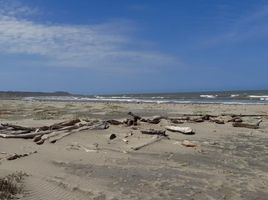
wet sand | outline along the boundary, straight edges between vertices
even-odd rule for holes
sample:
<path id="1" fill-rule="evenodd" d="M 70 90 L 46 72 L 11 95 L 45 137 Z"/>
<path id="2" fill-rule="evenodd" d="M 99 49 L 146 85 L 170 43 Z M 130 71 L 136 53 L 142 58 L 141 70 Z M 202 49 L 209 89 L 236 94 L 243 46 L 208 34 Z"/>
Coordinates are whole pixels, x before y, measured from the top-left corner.
<path id="1" fill-rule="evenodd" d="M 131 148 L 151 140 L 153 136 L 141 134 L 139 130 L 151 128 L 163 129 L 171 123 L 164 119 L 158 124 L 151 124 L 140 122 L 135 128 L 122 125 L 116 126 L 111 125 L 107 130 L 89 130 L 73 134 L 53 144 L 48 143 L 38 146 L 32 140 L 18 139 L 6 139 L 0 138 L 0 177 L 19 171 L 29 174 L 24 180 L 24 193 L 20 199 L 27 200 L 58 200 L 62 199 L 69 200 L 97 199 L 101 200 L 132 199 L 194 199 L 198 200 L 207 199 L 267 199 L 268 187 L 268 105 L 216 105 L 168 104 L 143 104 L 109 103 L 63 102 L 14 101 L 0 100 L 0 122 L 29 126 L 38 126 L 47 125 L 73 118 L 126 119 L 129 111 L 147 117 L 157 115 L 175 117 L 181 114 L 209 114 L 213 115 L 228 114 L 246 114 L 255 116 L 242 118 L 250 123 L 256 122 L 260 115 L 263 120 L 259 129 L 252 129 L 232 127 L 232 123 L 218 124 L 212 122 L 194 123 L 187 122 L 178 126 L 188 126 L 194 129 L 197 134 L 191 135 L 185 135 L 173 132 L 167 132 L 169 139 L 165 139 L 136 151 Z M 38 152 L 12 161 L 5 160 L 5 156 L 14 153 L 22 154 L 37 151 Z M 197 145 L 196 147 L 186 147 L 181 144 L 183 140 L 188 140 Z M 111 134 L 116 134 L 116 138 L 112 140 L 108 139 Z"/>

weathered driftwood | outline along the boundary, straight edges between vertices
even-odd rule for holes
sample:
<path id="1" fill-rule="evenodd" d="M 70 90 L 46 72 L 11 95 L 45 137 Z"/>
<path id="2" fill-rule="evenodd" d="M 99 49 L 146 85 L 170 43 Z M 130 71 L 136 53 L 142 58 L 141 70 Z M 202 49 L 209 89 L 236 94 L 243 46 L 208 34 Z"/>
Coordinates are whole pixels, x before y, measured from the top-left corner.
<path id="1" fill-rule="evenodd" d="M 183 117 L 201 117 L 205 116 L 214 117 L 224 116 L 239 117 L 264 117 L 268 116 L 268 114 L 240 114 L 226 113 L 222 113 L 218 115 L 204 114 L 189 114 L 186 113 L 182 114 L 177 114 L 176 118 Z"/>
<path id="2" fill-rule="evenodd" d="M 81 120 L 79 119 L 74 119 L 72 120 L 61 122 L 57 124 L 51 125 L 53 126 L 57 125 L 62 126 L 71 126 L 76 124 L 77 123 L 81 122 Z"/>
<path id="3" fill-rule="evenodd" d="M 37 135 L 33 137 L 33 142 L 35 142 L 35 143 L 41 140 L 41 137 L 44 135 Z"/>
<path id="4" fill-rule="evenodd" d="M 188 140 L 184 140 L 182 143 L 183 146 L 190 147 L 196 147 L 197 145 L 193 143 Z"/>
<path id="5" fill-rule="evenodd" d="M 110 119 L 112 120 L 107 120 L 107 124 L 108 123 L 112 125 L 119 125 L 123 124 L 123 122 L 118 120 Z"/>
<path id="6" fill-rule="evenodd" d="M 171 117 L 167 118 L 171 123 L 178 124 L 182 124 L 190 120 L 190 117 L 188 116 L 180 116 L 178 117 Z"/>
<path id="7" fill-rule="evenodd" d="M 132 126 L 132 125 L 136 126 L 138 124 L 137 121 L 135 121 L 131 119 L 126 119 L 126 121 L 125 119 L 123 123 L 127 125 L 128 126 Z"/>
<path id="8" fill-rule="evenodd" d="M 3 129 L 1 129 L 0 136 L 0 137 L 5 138 L 14 138 L 33 139 L 33 141 L 37 144 L 42 144 L 47 140 L 51 138 L 55 138 L 52 140 L 56 141 L 61 138 L 71 134 L 77 132 L 90 129 L 107 129 L 109 126 L 107 122 L 97 120 L 87 121 L 83 121 L 79 119 L 73 119 L 75 120 L 70 120 L 59 123 L 53 124 L 50 126 L 45 126 L 34 128 L 30 127 L 26 127 L 8 124 L 4 124 L 2 125 Z"/>
<path id="9" fill-rule="evenodd" d="M 240 127 L 254 129 L 258 129 L 260 124 L 262 121 L 263 120 L 259 120 L 256 124 L 251 124 L 243 122 L 235 122 L 232 124 L 234 128 L 235 127 Z"/>
<path id="10" fill-rule="evenodd" d="M 242 117 L 235 116 L 237 117 L 231 117 L 233 118 L 227 121 L 229 122 L 242 122 L 244 121 L 240 118 Z"/>
<path id="11" fill-rule="evenodd" d="M 56 130 L 59 131 L 70 131 L 76 129 L 77 129 L 82 126 L 79 124 L 75 124 L 75 125 L 63 127 L 59 129 Z"/>
<path id="12" fill-rule="evenodd" d="M 130 126 L 133 125 L 137 125 L 137 123 L 138 121 L 150 123 L 154 124 L 158 124 L 161 120 L 161 119 L 165 119 L 167 117 L 159 116 L 155 116 L 148 118 L 144 118 L 135 114 L 134 114 L 131 112 L 130 112 L 127 114 L 133 117 L 133 120 L 129 119 L 128 119 L 123 123 L 125 123 Z"/>
<path id="13" fill-rule="evenodd" d="M 141 133 L 144 134 L 154 135 L 167 136 L 166 131 L 164 130 L 160 130 L 150 129 L 148 130 L 141 130 Z"/>
<path id="14" fill-rule="evenodd" d="M 72 134 L 73 132 L 74 134 L 73 130 L 72 132 L 66 132 L 60 133 L 56 135 L 55 135 L 49 139 L 50 144 L 51 143 L 55 143 L 59 140 L 63 138 Z"/>
<path id="15" fill-rule="evenodd" d="M 161 119 L 162 119 L 166 118 L 162 116 L 154 116 L 151 118 L 141 118 L 140 121 L 149 123 L 153 124 L 157 124 L 160 123 Z"/>
<path id="16" fill-rule="evenodd" d="M 81 127 L 80 130 L 89 130 L 87 129 L 94 130 L 102 130 L 107 129 L 109 128 L 109 124 L 107 122 L 103 121 L 101 122 L 99 122 L 94 124 L 90 124 L 90 126 Z"/>
<path id="17" fill-rule="evenodd" d="M 17 125 L 14 125 L 6 123 L 7 124 L 1 124 L 3 128 L 12 128 L 14 130 L 20 130 L 21 131 L 22 130 L 33 131 L 37 128 L 29 127 L 25 127 Z"/>
<path id="18" fill-rule="evenodd" d="M 173 117 L 167 118 L 170 120 L 179 120 L 186 121 L 190 120 L 190 116 L 181 116 L 177 117 Z"/>
<path id="19" fill-rule="evenodd" d="M 175 117 L 169 117 L 157 116 L 149 118 L 144 118 L 132 113 L 132 112 L 127 113 L 134 118 L 132 119 L 134 120 L 128 119 L 123 122 L 129 126 L 136 125 L 137 123 L 137 121 L 145 122 L 154 124 L 158 124 L 161 120 L 162 119 L 166 119 L 170 121 L 175 124 L 181 124 L 185 122 L 189 122 L 200 123 L 205 121 L 209 121 L 214 122 L 219 124 L 223 124 L 226 122 L 218 117 L 225 116 L 223 115 L 219 115 L 201 114 L 180 114 L 179 116 Z M 235 117 L 237 116 L 233 116 L 231 117 Z"/>
<path id="20" fill-rule="evenodd" d="M 182 124 L 186 122 L 185 120 L 184 120 L 170 119 L 170 122 L 176 124 Z"/>
<path id="21" fill-rule="evenodd" d="M 37 151 L 32 152 L 23 154 L 19 154 L 15 153 L 10 155 L 6 157 L 6 160 L 10 160 L 9 161 L 18 159 L 19 158 L 29 156 L 29 155 L 37 153 Z"/>
<path id="22" fill-rule="evenodd" d="M 72 130 L 72 131 L 60 133 L 61 134 L 57 134 L 53 135 L 55 136 L 49 137 L 49 141 L 50 143 L 54 143 L 61 139 L 74 133 L 81 132 L 87 130 L 101 130 L 106 129 L 110 126 L 105 122 L 102 122 L 102 123 L 92 126 L 84 126 L 77 129 Z"/>
<path id="23" fill-rule="evenodd" d="M 8 134 L 12 135 L 16 135 L 25 134 L 31 132 L 30 130 L 17 130 L 13 131 L 9 131 Z"/>
<path id="24" fill-rule="evenodd" d="M 31 139 L 35 137 L 36 136 L 43 135 L 51 132 L 49 131 L 42 131 L 40 132 L 35 132 L 23 134 L 16 135 L 6 134 L 0 134 L 0 137 L 5 138 L 16 138 L 27 139 Z"/>
<path id="25" fill-rule="evenodd" d="M 218 117 L 218 115 L 204 114 L 195 114 L 187 113 L 189 114 L 185 113 L 181 113 L 183 114 L 177 114 L 176 118 L 179 117 L 201 117 L 205 116 L 214 117 Z"/>
<path id="26" fill-rule="evenodd" d="M 219 124 L 225 124 L 225 121 L 223 119 L 217 118 L 210 118 L 209 121 Z"/>
<path id="27" fill-rule="evenodd" d="M 39 128 L 39 130 L 45 131 L 46 130 L 55 130 L 60 129 L 67 126 L 72 126 L 76 124 L 77 123 L 81 122 L 81 120 L 79 119 L 72 119 L 74 120 L 63 121 L 65 122 L 56 123 L 50 126 L 44 126 Z"/>
<path id="28" fill-rule="evenodd" d="M 47 134 L 42 135 L 40 139 L 40 140 L 35 141 L 35 143 L 39 145 L 43 144 L 46 140 L 52 137 L 61 134 L 59 133 L 64 133 L 67 131 L 53 131 L 55 132 L 51 132 Z"/>
<path id="29" fill-rule="evenodd" d="M 172 119 L 176 119 L 181 120 L 192 122 L 198 123 L 203 122 L 208 120 L 212 117 L 216 117 L 218 116 L 207 115 L 209 114 L 202 115 L 196 114 L 198 115 L 191 114 L 189 115 L 185 115 L 178 117 Z"/>
<path id="30" fill-rule="evenodd" d="M 141 145 L 135 147 L 131 147 L 132 150 L 136 151 L 148 146 L 157 142 L 158 142 L 163 139 L 167 137 L 164 136 L 158 136 L 154 138 L 150 141 Z"/>
<path id="31" fill-rule="evenodd" d="M 268 114 L 232 114 L 228 113 L 230 114 L 223 113 L 222 115 L 221 113 L 221 116 L 225 116 L 238 117 L 264 117 L 268 116 Z"/>
<path id="32" fill-rule="evenodd" d="M 133 117 L 133 121 L 136 122 L 141 119 L 141 117 L 131 112 L 128 112 L 128 116 L 129 115 Z"/>
<path id="33" fill-rule="evenodd" d="M 206 120 L 202 117 L 193 117 L 192 119 L 191 117 L 189 121 L 191 122 L 200 123 L 205 121 Z"/>
<path id="34" fill-rule="evenodd" d="M 195 134 L 194 130 L 192 128 L 188 127 L 171 126 L 166 126 L 166 128 L 165 126 L 166 130 L 174 132 L 180 132 L 178 133 L 188 134 L 190 135 Z"/>
<path id="35" fill-rule="evenodd" d="M 202 116 L 202 119 L 205 120 L 210 120 L 210 118 L 216 117 L 208 114 L 206 114 Z"/>

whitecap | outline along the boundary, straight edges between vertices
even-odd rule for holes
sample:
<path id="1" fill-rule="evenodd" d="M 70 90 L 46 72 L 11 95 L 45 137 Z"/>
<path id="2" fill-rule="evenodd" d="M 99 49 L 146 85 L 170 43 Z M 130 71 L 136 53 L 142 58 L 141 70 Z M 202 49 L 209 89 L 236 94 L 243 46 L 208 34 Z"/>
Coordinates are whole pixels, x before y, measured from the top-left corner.
<path id="1" fill-rule="evenodd" d="M 216 98 L 218 96 L 216 95 L 200 95 L 201 98 Z"/>

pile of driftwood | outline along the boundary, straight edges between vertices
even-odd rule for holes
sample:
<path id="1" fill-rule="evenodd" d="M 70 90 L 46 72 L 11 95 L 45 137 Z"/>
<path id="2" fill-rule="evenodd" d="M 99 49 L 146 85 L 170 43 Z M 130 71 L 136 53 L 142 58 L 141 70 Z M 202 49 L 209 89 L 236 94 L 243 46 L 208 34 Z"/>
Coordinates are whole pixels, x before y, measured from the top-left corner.
<path id="1" fill-rule="evenodd" d="M 214 116 L 212 115 L 183 115 L 176 117 L 168 118 L 170 117 L 156 116 L 148 118 L 139 116 L 130 112 L 127 114 L 132 117 L 122 121 L 113 119 L 104 121 L 102 120 L 87 120 L 75 119 L 53 124 L 49 126 L 35 127 L 27 127 L 10 124 L 0 124 L 0 137 L 5 138 L 15 138 L 32 139 L 37 144 L 43 144 L 47 139 L 50 143 L 54 143 L 63 138 L 69 135 L 85 130 L 107 129 L 110 123 L 112 125 L 137 126 L 140 122 L 145 123 L 158 124 L 163 119 L 167 120 L 171 122 L 171 124 L 181 124 L 187 122 L 198 123 L 202 122 L 207 121 L 213 122 L 219 124 L 223 124 L 231 122 L 234 127 L 241 127 L 254 129 L 258 129 L 260 124 L 262 120 L 260 119 L 257 123 L 253 124 L 243 122 L 242 117 L 247 117 L 250 115 L 232 115 L 228 116 L 229 120 L 223 119 L 222 117 L 227 115 Z M 178 132 L 185 134 L 194 134 L 194 130 L 189 127 L 183 127 L 177 126 L 171 125 L 173 126 L 166 126 L 165 129 L 169 131 Z M 151 129 L 147 130 L 142 130 L 141 133 L 144 134 L 156 135 L 162 138 L 168 138 L 168 135 L 162 130 L 158 130 Z M 160 140 L 159 138 L 156 138 L 156 142 Z"/>
<path id="2" fill-rule="evenodd" d="M 219 124 L 223 124 L 231 122 L 234 128 L 235 127 L 241 127 L 254 129 L 258 129 L 261 122 L 262 122 L 261 118 L 257 123 L 250 124 L 252 123 L 243 122 L 243 117 L 260 117 L 260 115 L 225 115 L 227 114 L 219 115 L 211 115 L 207 114 L 203 115 L 193 114 L 183 114 L 177 117 L 172 117 L 156 116 L 149 118 L 145 118 L 132 113 L 133 112 L 129 112 L 128 115 L 132 116 L 131 117 L 123 121 L 116 120 L 115 119 L 106 121 L 110 124 L 114 125 L 118 125 L 123 124 L 127 126 L 134 126 L 138 125 L 138 122 L 144 122 L 154 124 L 158 124 L 163 119 L 165 119 L 169 121 L 174 124 L 182 124 L 187 122 L 190 123 L 199 123 L 207 121 Z M 231 119 L 225 120 L 223 118 L 223 117 L 227 117 Z"/>
<path id="3" fill-rule="evenodd" d="M 66 121 L 60 123 L 56 123 L 49 126 L 35 127 L 27 127 L 9 124 L 1 124 L 0 127 L 0 137 L 5 138 L 14 138 L 33 139 L 33 141 L 37 144 L 43 144 L 47 139 L 50 143 L 54 143 L 59 140 L 73 133 L 79 132 L 85 130 L 107 129 L 109 126 L 107 122 L 106 121 L 94 120 L 87 120 L 76 119 L 72 120 Z"/>

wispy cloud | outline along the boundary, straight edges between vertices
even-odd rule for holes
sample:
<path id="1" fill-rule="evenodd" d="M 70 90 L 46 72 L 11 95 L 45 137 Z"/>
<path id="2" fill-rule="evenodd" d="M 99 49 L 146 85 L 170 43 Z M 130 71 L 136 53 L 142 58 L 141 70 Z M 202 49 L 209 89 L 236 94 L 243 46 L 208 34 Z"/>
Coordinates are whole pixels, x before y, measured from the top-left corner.
<path id="1" fill-rule="evenodd" d="M 234 21 L 232 24 L 225 27 L 225 31 L 220 34 L 216 34 L 215 36 L 210 38 L 204 42 L 206 46 L 211 46 L 225 44 L 233 43 L 237 43 L 247 41 L 252 39 L 255 40 L 263 37 L 267 37 L 268 31 L 268 5 L 263 6 L 263 4 L 261 7 L 254 11 L 246 15 L 245 15 L 233 20 Z"/>
<path id="2" fill-rule="evenodd" d="M 36 22 L 30 19 L 30 17 L 25 17 L 36 13 L 39 9 L 34 9 L 13 1 L 12 5 L 6 1 L 2 0 L 0 10 L 0 53 L 10 54 L 31 55 L 35 55 L 43 57 L 41 65 L 75 67 L 100 68 L 112 68 L 153 67 L 164 66 L 177 63 L 176 58 L 157 51 L 151 51 L 137 48 L 138 45 L 133 43 L 134 39 L 127 34 L 128 27 L 134 26 L 132 22 L 126 21 L 112 22 L 94 25 L 79 25 L 44 23 Z"/>
<path id="3" fill-rule="evenodd" d="M 0 0 L 0 6 L 1 4 L 0 11 L 0 15 L 8 16 L 12 16 L 14 17 L 18 16 L 22 17 L 31 16 L 36 14 L 40 12 L 35 6 L 35 8 L 27 6 L 16 0 Z"/>

